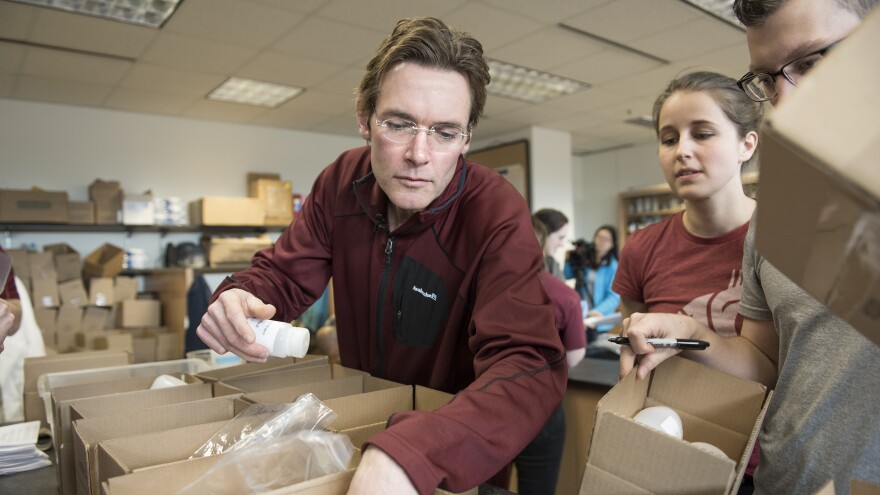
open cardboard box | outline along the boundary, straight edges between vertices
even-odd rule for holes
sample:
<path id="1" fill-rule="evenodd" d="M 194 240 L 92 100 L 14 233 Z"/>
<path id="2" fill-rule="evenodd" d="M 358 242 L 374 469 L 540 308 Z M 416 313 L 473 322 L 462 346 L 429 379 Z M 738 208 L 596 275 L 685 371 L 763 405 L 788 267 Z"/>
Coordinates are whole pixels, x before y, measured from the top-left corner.
<path id="1" fill-rule="evenodd" d="M 350 376 L 366 375 L 367 373 L 338 365 L 325 363 L 321 365 L 312 365 L 297 367 L 283 367 L 257 374 L 224 380 L 214 384 L 215 395 L 223 395 L 235 393 L 248 393 L 276 389 L 301 384 L 306 384 Z"/>
<path id="2" fill-rule="evenodd" d="M 325 404 L 340 415 L 332 425 L 349 424 L 360 429 L 368 424 L 358 424 L 359 419 L 372 425 L 376 423 L 376 418 L 383 418 L 382 423 L 394 412 L 406 410 L 433 410 L 450 401 L 452 395 L 420 387 L 404 386 L 381 390 L 392 394 L 396 400 L 387 401 L 389 394 L 362 394 L 325 401 Z M 156 486 L 162 486 L 163 491 L 171 493 L 176 492 L 201 477 L 219 460 L 221 455 L 198 459 L 173 461 L 162 465 L 132 469 L 132 473 L 117 477 L 110 477 L 101 484 L 107 495 L 153 495 Z M 267 492 L 276 495 L 298 494 L 307 495 L 344 495 L 347 491 L 356 467 L 352 467 L 347 470 Z M 146 461 L 149 456 L 145 455 L 139 460 L 124 460 L 120 445 L 110 445 L 118 461 L 127 462 L 132 466 Z M 187 430 L 186 435 L 205 434 L 194 430 Z M 435 494 L 448 494 L 449 492 L 437 489 Z M 477 488 L 465 493 L 476 495 Z M 360 457 L 355 454 L 354 461 Z M 137 452 L 128 452 L 136 456 Z M 344 415 L 344 421 L 339 422 Z"/>
<path id="3" fill-rule="evenodd" d="M 580 494 L 609 493 L 643 493 L 666 494 L 696 493 L 705 494 L 735 494 L 741 482 L 771 395 L 763 385 L 724 373 L 680 357 L 673 357 L 664 362 L 654 370 L 648 379 L 636 380 L 635 373 L 630 373 L 606 394 L 599 402 L 585 470 Z M 631 418 L 644 407 L 664 405 L 675 410 L 683 420 L 684 441 L 635 422 Z M 697 441 L 709 443 L 721 449 L 728 457 L 723 459 L 690 444 Z"/>
<path id="4" fill-rule="evenodd" d="M 245 363 L 233 366 L 207 370 L 199 373 L 196 376 L 203 381 L 209 383 L 213 383 L 225 380 L 257 374 L 288 367 L 327 366 L 329 362 L 326 356 L 314 355 L 307 355 L 302 358 L 295 358 L 291 357 L 283 358 L 270 358 L 264 363 Z"/>
<path id="5" fill-rule="evenodd" d="M 235 395 L 156 407 L 125 414 L 78 420 L 73 423 L 73 446 L 76 462 L 76 472 L 77 494 L 100 495 L 100 490 L 96 453 L 98 443 L 103 441 L 174 429 L 199 424 L 231 420 L 239 411 L 235 407 Z"/>
<path id="6" fill-rule="evenodd" d="M 820 65 L 799 83 L 799 87 L 767 120 L 761 131 L 760 153 L 762 162 L 756 225 L 756 250 L 785 275 L 876 344 L 880 346 L 880 177 L 878 159 L 880 155 L 880 109 L 880 71 L 877 64 L 864 62 L 875 59 L 880 40 L 880 9 L 874 9 L 859 28 L 836 47 Z"/>

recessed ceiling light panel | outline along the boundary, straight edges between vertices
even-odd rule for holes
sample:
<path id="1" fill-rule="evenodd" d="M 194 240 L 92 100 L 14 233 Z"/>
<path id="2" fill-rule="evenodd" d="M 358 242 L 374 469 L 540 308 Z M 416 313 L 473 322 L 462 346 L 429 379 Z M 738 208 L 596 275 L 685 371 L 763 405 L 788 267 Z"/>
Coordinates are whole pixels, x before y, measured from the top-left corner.
<path id="1" fill-rule="evenodd" d="M 248 79 L 232 77 L 208 94 L 207 98 L 211 100 L 245 104 L 274 108 L 293 98 L 303 92 L 303 88 L 282 85 Z"/>
<path id="2" fill-rule="evenodd" d="M 13 0 L 19 2 L 44 7 L 51 8 L 145 26 L 158 29 L 164 24 L 183 0 Z"/>
<path id="3" fill-rule="evenodd" d="M 570 94 L 589 88 L 589 84 L 544 72 L 490 59 L 487 59 L 490 70 L 491 82 L 486 88 L 488 93 L 494 95 L 532 103 L 540 103 L 551 99 Z"/>

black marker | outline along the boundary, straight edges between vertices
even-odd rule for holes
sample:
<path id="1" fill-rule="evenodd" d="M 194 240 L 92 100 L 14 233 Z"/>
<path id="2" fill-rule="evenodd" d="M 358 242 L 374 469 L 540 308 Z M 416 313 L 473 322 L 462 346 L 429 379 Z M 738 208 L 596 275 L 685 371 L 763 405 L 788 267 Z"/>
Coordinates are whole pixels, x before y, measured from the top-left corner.
<path id="1" fill-rule="evenodd" d="M 647 342 L 656 348 L 672 348 L 686 350 L 703 350 L 710 346 L 709 342 L 700 340 L 680 339 L 647 338 Z M 625 337 L 616 337 L 608 339 L 610 342 L 622 345 L 629 345 L 629 339 Z"/>

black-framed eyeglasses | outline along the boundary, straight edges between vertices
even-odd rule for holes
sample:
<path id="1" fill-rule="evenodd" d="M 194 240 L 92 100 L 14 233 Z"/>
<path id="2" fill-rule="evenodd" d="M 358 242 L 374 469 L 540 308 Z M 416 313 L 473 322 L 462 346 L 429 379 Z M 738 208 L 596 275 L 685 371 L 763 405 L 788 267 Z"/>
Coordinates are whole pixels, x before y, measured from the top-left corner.
<path id="1" fill-rule="evenodd" d="M 777 72 L 749 72 L 737 81 L 737 85 L 754 101 L 761 102 L 774 98 L 778 93 L 776 78 L 781 75 L 792 84 L 797 86 L 801 78 L 821 61 L 824 57 L 840 40 L 839 40 L 826 47 L 786 63 Z"/>
<path id="2" fill-rule="evenodd" d="M 470 137 L 470 132 L 458 126 L 451 124 L 437 124 L 429 128 L 420 127 L 414 122 L 398 118 L 392 118 L 381 120 L 376 119 L 376 124 L 380 130 L 380 134 L 388 141 L 399 144 L 405 144 L 411 142 L 420 131 L 424 131 L 427 135 L 432 149 L 449 149 L 454 148 Z"/>

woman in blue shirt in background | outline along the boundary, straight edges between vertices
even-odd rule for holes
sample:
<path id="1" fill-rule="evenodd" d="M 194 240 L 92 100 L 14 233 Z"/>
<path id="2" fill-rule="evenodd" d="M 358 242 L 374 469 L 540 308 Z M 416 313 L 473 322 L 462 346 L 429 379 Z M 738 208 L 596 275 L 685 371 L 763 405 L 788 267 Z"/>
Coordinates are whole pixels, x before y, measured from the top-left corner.
<path id="1" fill-rule="evenodd" d="M 584 259 L 580 262 L 573 258 L 572 253 L 566 259 L 564 272 L 567 279 L 576 278 L 575 288 L 580 295 L 584 309 L 584 317 L 599 316 L 607 316 L 616 312 L 620 303 L 620 296 L 612 291 L 611 286 L 618 267 L 618 250 L 616 229 L 610 225 L 603 225 L 597 229 L 594 235 L 592 249 L 588 249 Z M 612 328 L 611 324 L 596 328 L 600 331 L 606 331 Z"/>

